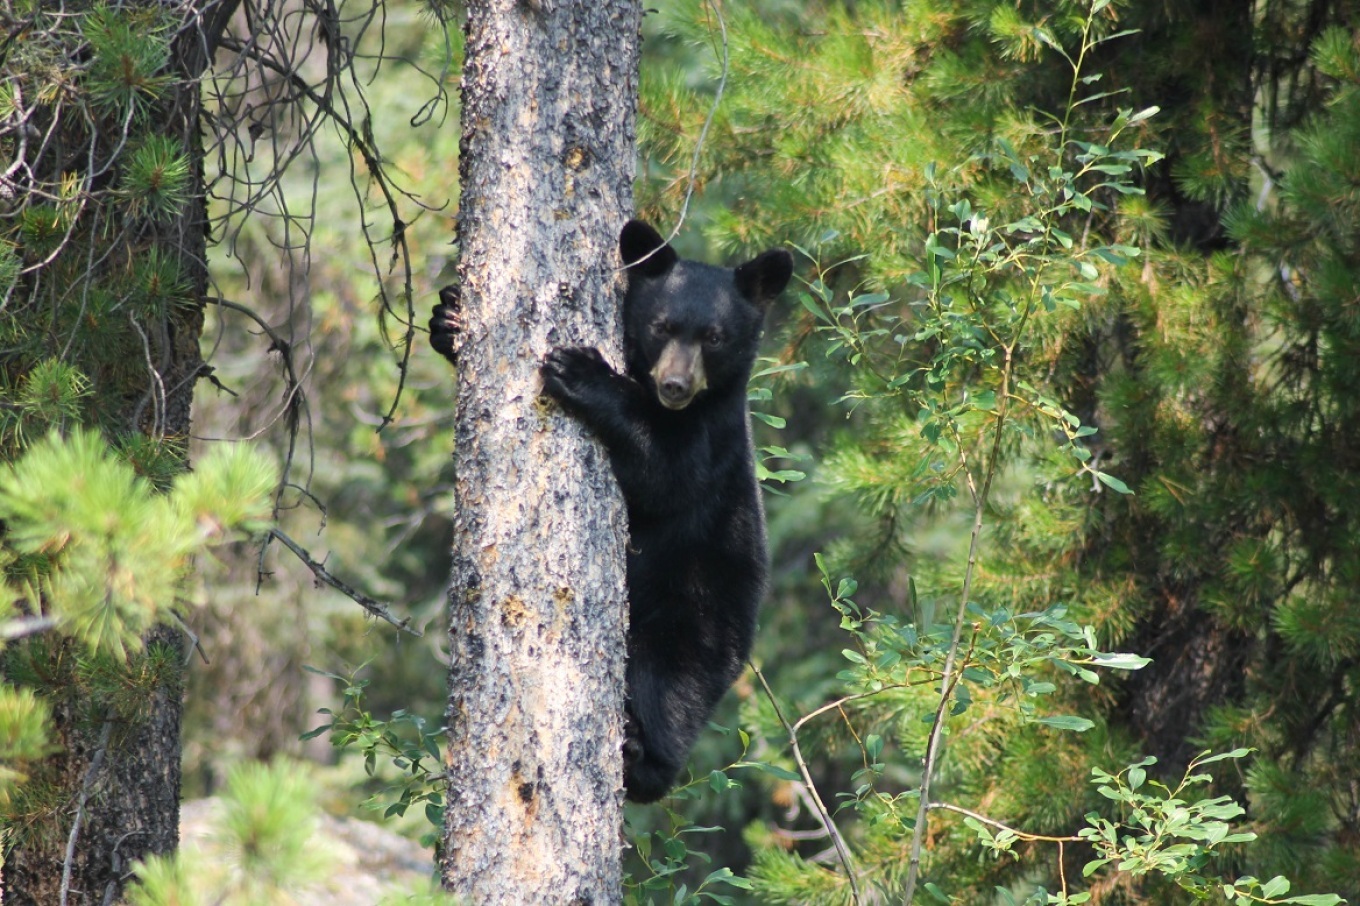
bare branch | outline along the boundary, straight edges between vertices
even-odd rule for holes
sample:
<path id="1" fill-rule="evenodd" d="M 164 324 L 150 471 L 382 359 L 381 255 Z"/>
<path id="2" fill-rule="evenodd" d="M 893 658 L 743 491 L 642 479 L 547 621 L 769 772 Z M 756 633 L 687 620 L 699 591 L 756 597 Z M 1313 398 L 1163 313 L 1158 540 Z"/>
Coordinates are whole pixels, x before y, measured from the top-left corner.
<path id="1" fill-rule="evenodd" d="M 1065 836 L 1053 836 L 1030 833 L 1013 828 L 999 821 L 965 808 L 944 802 L 937 802 L 930 805 L 930 810 L 941 810 L 956 813 L 973 819 L 988 826 L 1011 833 L 1019 839 L 1027 841 L 1064 843 L 1069 842 L 1081 842 L 1081 838 L 1073 835 Z"/>
<path id="2" fill-rule="evenodd" d="M 370 615 L 387 622 L 399 630 L 406 632 L 416 637 L 422 637 L 423 631 L 411 627 L 410 617 L 398 620 L 392 616 L 387 606 L 355 589 L 347 583 L 335 576 L 321 563 L 317 561 L 304 549 L 278 528 L 274 528 L 269 531 L 270 539 L 277 539 L 310 569 L 319 582 L 329 585 L 352 599 L 367 611 Z"/>
<path id="3" fill-rule="evenodd" d="M 17 619 L 8 620 L 0 624 L 0 641 L 9 642 L 47 631 L 55 627 L 58 622 L 52 617 L 25 617 Z"/>
<path id="4" fill-rule="evenodd" d="M 827 834 L 832 840 L 850 886 L 853 902 L 858 905 L 861 901 L 856 876 L 851 863 L 849 850 L 819 795 L 802 754 L 795 728 L 785 717 L 779 703 L 761 670 L 752 663 L 751 667 L 761 684 L 789 738 L 794 759 L 802 777 L 808 793 L 816 807 L 818 818 Z"/>
<path id="5" fill-rule="evenodd" d="M 108 748 L 113 722 L 107 719 L 103 725 L 98 746 L 83 779 L 76 807 L 76 811 L 68 837 L 64 860 L 60 890 L 60 906 L 67 906 L 76 847 L 87 804 L 94 780 L 99 771 Z"/>

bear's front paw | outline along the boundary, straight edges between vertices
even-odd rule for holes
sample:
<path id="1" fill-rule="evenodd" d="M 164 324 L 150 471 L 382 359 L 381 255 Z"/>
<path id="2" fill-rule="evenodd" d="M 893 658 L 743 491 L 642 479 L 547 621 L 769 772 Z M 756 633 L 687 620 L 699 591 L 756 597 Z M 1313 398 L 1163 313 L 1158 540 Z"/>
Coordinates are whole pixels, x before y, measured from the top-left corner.
<path id="1" fill-rule="evenodd" d="M 450 284 L 439 291 L 440 302 L 434 306 L 432 316 L 429 323 L 431 346 L 455 365 L 457 365 L 457 347 L 463 328 L 461 301 L 458 287 Z"/>
<path id="2" fill-rule="evenodd" d="M 634 719 L 630 713 L 625 719 L 624 738 L 622 749 L 625 770 L 631 771 L 633 766 L 643 759 L 644 753 L 641 735 Z"/>
<path id="3" fill-rule="evenodd" d="M 596 348 L 589 347 L 559 347 L 549 353 L 540 369 L 545 394 L 561 403 L 568 403 L 579 401 L 582 395 L 591 385 L 610 378 L 615 373 Z"/>

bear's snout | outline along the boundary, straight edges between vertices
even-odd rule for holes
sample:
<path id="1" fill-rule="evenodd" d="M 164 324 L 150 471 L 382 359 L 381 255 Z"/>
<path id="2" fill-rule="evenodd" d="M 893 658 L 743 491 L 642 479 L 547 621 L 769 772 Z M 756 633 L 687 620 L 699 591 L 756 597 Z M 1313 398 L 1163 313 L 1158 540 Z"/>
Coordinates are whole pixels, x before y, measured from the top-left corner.
<path id="1" fill-rule="evenodd" d="M 702 350 L 699 344 L 672 340 L 667 343 L 651 373 L 656 388 L 658 400 L 664 407 L 674 410 L 684 409 L 696 395 L 707 387 Z"/>

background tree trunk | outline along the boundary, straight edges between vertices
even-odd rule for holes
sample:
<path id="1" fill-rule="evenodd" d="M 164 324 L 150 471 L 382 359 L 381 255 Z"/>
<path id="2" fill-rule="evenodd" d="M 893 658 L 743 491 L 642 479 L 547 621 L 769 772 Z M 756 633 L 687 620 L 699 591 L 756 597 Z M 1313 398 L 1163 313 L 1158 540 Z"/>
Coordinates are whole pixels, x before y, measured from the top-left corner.
<path id="1" fill-rule="evenodd" d="M 631 210 L 640 7 L 634 0 L 498 0 L 469 3 L 463 84 L 459 271 L 464 318 L 459 365 L 456 469 L 457 509 L 450 616 L 449 791 L 441 869 L 445 886 L 477 903 L 614 903 L 620 898 L 619 833 L 626 596 L 624 573 L 625 516 L 604 452 L 580 427 L 540 399 L 539 362 L 556 345 L 596 344 L 618 363 L 621 293 L 615 237 Z"/>
<path id="2" fill-rule="evenodd" d="M 148 856 L 172 852 L 178 844 L 180 785 L 180 729 L 183 706 L 180 669 L 182 647 L 178 630 L 162 626 L 149 633 L 145 644 L 160 646 L 173 653 L 175 669 L 166 672 L 132 722 L 110 714 L 92 721 L 88 701 L 78 696 L 60 702 L 53 708 L 54 743 L 61 748 L 44 763 L 39 776 L 49 791 L 59 791 L 65 806 L 53 812 L 51 826 L 23 836 L 5 859 L 3 903 L 7 906 L 52 906 L 64 902 L 73 906 L 93 906 L 118 902 L 133 863 Z M 76 657 L 84 653 L 76 641 L 58 641 L 59 650 L 47 655 L 62 673 L 61 683 L 76 683 L 68 674 Z M 81 824 L 73 837 L 72 826 L 77 817 Z"/>

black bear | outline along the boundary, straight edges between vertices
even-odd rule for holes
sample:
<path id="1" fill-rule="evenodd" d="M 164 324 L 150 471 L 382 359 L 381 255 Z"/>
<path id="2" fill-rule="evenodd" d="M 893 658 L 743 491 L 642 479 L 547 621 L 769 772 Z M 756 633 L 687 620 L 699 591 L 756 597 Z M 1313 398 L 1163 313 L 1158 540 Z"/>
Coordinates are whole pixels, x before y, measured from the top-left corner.
<path id="1" fill-rule="evenodd" d="M 766 582 L 767 560 L 763 511 L 755 473 L 746 393 L 766 310 L 791 277 L 793 257 L 783 249 L 770 250 L 732 270 L 682 259 L 648 224 L 630 220 L 619 237 L 627 278 L 624 317 L 625 374 L 615 373 L 595 348 L 555 348 L 541 367 L 544 393 L 585 424 L 604 444 L 627 505 L 630 539 L 626 562 L 630 610 L 624 762 L 626 796 L 637 803 L 657 801 L 671 788 L 694 742 L 722 696 L 742 670 L 753 640 L 757 609 Z M 448 356 L 456 326 L 456 297 L 446 292 L 431 324 L 433 346 Z"/>

